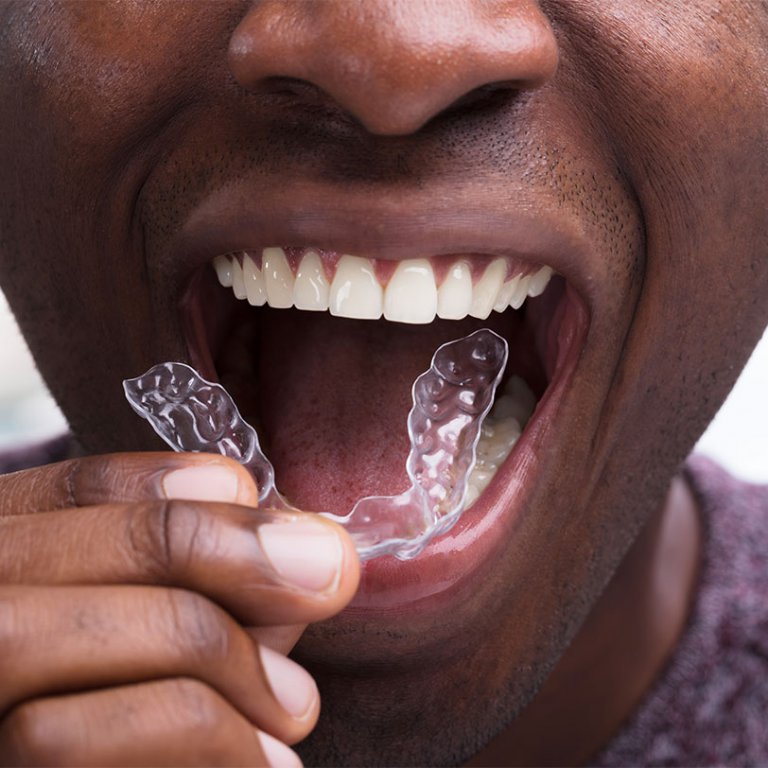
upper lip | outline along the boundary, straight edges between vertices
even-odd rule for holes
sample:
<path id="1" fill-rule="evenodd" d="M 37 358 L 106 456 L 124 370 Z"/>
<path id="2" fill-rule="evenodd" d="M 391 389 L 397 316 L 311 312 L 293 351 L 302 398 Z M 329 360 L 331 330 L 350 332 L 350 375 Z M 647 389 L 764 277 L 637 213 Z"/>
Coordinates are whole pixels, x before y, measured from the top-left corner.
<path id="1" fill-rule="evenodd" d="M 318 184 L 270 188 L 264 196 L 256 193 L 252 184 L 232 184 L 209 194 L 189 215 L 169 248 L 173 264 L 189 274 L 218 254 L 257 250 L 270 246 L 311 246 L 370 258 L 396 260 L 447 254 L 481 254 L 518 257 L 536 266 L 546 264 L 565 277 L 589 304 L 594 285 L 590 277 L 588 240 L 578 220 L 545 212 L 525 201 L 514 207 L 507 204 L 494 208 L 469 199 L 464 207 L 441 202 L 442 196 L 434 191 L 366 193 Z M 453 191 L 450 200 L 465 199 Z"/>

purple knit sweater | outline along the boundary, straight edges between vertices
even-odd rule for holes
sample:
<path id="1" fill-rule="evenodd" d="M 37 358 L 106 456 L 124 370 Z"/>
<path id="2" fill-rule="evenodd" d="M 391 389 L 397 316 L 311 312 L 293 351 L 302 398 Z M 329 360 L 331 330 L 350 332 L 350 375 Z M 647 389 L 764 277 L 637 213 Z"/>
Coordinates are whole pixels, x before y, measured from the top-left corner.
<path id="1" fill-rule="evenodd" d="M 703 560 L 697 597 L 686 630 L 669 664 L 632 717 L 593 764 L 599 766 L 768 766 L 768 486 L 749 485 L 734 478 L 711 461 L 701 456 L 690 458 L 684 470 L 700 505 L 704 530 Z"/>
<path id="2" fill-rule="evenodd" d="M 684 635 L 661 676 L 612 742 L 591 762 L 595 766 L 768 766 L 768 487 L 741 483 L 705 457 L 692 457 L 684 470 L 699 502 L 704 530 L 703 559 L 697 596 Z M 0 473 L 64 458 L 70 451 L 70 444 L 64 439 L 25 453 L 0 455 Z"/>

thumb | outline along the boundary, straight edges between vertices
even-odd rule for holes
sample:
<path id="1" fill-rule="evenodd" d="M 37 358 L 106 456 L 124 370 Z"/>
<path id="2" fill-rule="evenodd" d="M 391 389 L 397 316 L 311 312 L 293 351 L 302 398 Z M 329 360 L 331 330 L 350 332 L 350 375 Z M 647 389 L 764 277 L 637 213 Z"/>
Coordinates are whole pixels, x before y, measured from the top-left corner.
<path id="1" fill-rule="evenodd" d="M 249 472 L 235 461 L 215 454 L 156 452 L 152 453 L 126 453 L 84 457 L 0 476 L 0 517 L 111 503 L 128 503 L 166 499 L 184 499 L 200 501 L 216 501 L 254 507 L 258 506 L 258 490 Z"/>

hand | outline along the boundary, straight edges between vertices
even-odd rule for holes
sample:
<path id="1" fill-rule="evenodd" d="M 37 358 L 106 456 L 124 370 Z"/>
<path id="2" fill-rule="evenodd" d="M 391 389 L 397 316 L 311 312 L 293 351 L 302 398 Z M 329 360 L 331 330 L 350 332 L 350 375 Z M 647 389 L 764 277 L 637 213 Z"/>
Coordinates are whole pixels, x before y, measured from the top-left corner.
<path id="1" fill-rule="evenodd" d="M 217 455 L 148 453 L 90 457 L 0 477 L 0 762 L 4 764 L 87 765 L 299 765 L 298 756 L 286 746 L 304 738 L 316 724 L 320 702 L 313 679 L 300 666 L 266 644 L 287 652 L 307 623 L 329 617 L 343 608 L 358 587 L 359 563 L 351 541 L 342 528 L 318 516 L 255 509 L 258 494 L 250 475 L 240 466 Z"/>

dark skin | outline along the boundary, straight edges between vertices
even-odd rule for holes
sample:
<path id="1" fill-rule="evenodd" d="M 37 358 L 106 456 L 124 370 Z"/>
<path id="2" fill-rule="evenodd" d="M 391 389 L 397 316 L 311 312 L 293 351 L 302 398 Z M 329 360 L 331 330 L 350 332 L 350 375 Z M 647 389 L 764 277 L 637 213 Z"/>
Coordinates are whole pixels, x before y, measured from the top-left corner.
<path id="1" fill-rule="evenodd" d="M 470 765 L 560 765 L 585 763 L 608 740 L 638 703 L 657 676 L 683 630 L 695 587 L 701 534 L 695 501 L 684 479 L 674 478 L 666 502 L 652 518 L 625 558 L 611 582 L 577 635 L 533 701 L 515 722 L 471 761 Z M 560 724 L 557 739 L 551 732 L 553 722 Z"/>
<path id="2" fill-rule="evenodd" d="M 3 623 L 4 690 L 0 752 L 7 763 L 185 764 L 285 762 L 256 733 L 294 745 L 309 763 L 449 763 L 550 764 L 582 762 L 605 744 L 653 681 L 682 631 L 695 580 L 699 534 L 695 507 L 677 469 L 729 390 L 768 320 L 768 95 L 768 8 L 763 1 L 552 1 L 304 3 L 5 3 L 0 13 L 0 280 L 42 370 L 88 458 L 0 479 L 0 509 L 7 532 L 0 546 L 0 596 L 12 619 Z M 338 582 L 324 589 L 331 564 L 297 565 L 305 588 L 288 587 L 265 562 L 263 526 L 281 518 L 298 539 L 301 520 L 253 509 L 257 492 L 244 470 L 227 465 L 238 486 L 204 483 L 204 467 L 221 459 L 166 454 L 121 399 L 119 381 L 161 360 L 190 358 L 190 345 L 179 306 L 191 276 L 222 250 L 206 237 L 217 225 L 248 233 L 228 247 L 316 244 L 384 259 L 398 257 L 429 221 L 434 253 L 479 251 L 472 231 L 501 240 L 511 226 L 515 247 L 532 257 L 538 219 L 553 222 L 561 240 L 545 257 L 581 298 L 585 320 L 571 367 L 528 463 L 500 478 L 487 516 L 502 519 L 478 563 L 459 556 L 450 589 L 393 610 L 346 610 L 358 584 L 359 566 L 350 539 L 328 522 L 342 546 Z M 303 673 L 292 668 L 270 687 L 254 642 L 288 653 L 301 635 L 293 657 L 313 673 L 324 701 L 321 717 L 307 682 L 308 714 L 293 717 L 278 701 Z M 191 465 L 202 479 L 184 485 L 194 500 L 167 503 L 185 492 L 158 480 L 169 469 Z M 363 569 L 361 593 L 372 594 L 376 578 Z"/>

